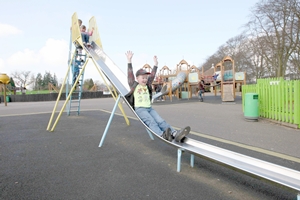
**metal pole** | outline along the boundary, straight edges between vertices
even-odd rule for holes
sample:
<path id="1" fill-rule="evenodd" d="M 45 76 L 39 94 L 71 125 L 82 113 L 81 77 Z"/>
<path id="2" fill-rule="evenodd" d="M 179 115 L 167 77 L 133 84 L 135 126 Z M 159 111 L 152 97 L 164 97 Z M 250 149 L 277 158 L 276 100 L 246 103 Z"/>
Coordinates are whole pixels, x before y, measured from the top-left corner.
<path id="1" fill-rule="evenodd" d="M 115 113 L 115 111 L 119 102 L 120 98 L 120 94 L 119 94 L 114 106 L 108 122 L 107 124 L 104 132 L 100 142 L 99 145 L 99 147 L 102 147 L 104 140 L 107 134 L 108 128 L 109 130 L 110 125 Z"/>
<path id="2" fill-rule="evenodd" d="M 51 132 L 54 131 L 55 128 L 66 106 L 66 105 L 68 102 L 74 90 L 76 85 L 74 84 L 72 87 L 70 92 L 64 103 L 62 108 L 61 109 L 61 110 L 58 115 L 55 122 L 54 123 L 51 130 L 50 130 Z M 76 80 L 77 83 L 79 79 L 79 75 L 80 77 L 82 73 L 82 71 L 81 71 L 78 76 Z M 83 70 L 84 70 L 86 66 L 88 61 L 86 61 L 82 69 Z"/>
<path id="3" fill-rule="evenodd" d="M 190 163 L 191 167 L 194 167 L 194 154 L 191 154 Z"/>
<path id="4" fill-rule="evenodd" d="M 59 100 L 61 96 L 63 90 L 63 86 L 65 83 L 69 73 L 70 69 L 70 65 L 69 64 L 68 69 L 63 82 L 62 85 L 62 86 L 59 92 L 55 105 L 52 112 L 51 116 L 49 120 L 48 125 L 46 130 L 49 131 L 50 129 L 51 124 L 56 110 L 57 106 L 59 102 Z"/>
<path id="5" fill-rule="evenodd" d="M 7 106 L 6 95 L 6 84 L 4 84 L 4 100 L 5 106 Z"/>
<path id="6" fill-rule="evenodd" d="M 178 148 L 177 153 L 178 153 L 177 158 L 177 172 L 180 172 L 181 167 L 180 164 L 181 166 L 181 161 L 182 149 L 180 148 Z"/>
<path id="7" fill-rule="evenodd" d="M 103 80 L 109 90 L 112 95 L 112 96 L 114 99 L 115 101 L 116 99 L 116 92 L 114 92 L 111 90 L 103 75 L 103 74 L 94 60 L 93 58 L 92 60 L 96 68 Z M 120 104 L 118 105 L 120 110 L 122 113 L 124 118 L 127 125 L 130 125 L 130 122 L 126 114 L 125 113 L 124 108 L 123 110 L 122 104 L 118 103 Z M 114 90 L 115 91 L 115 87 Z"/>
<path id="8" fill-rule="evenodd" d="M 150 140 L 154 140 L 154 138 L 151 132 L 146 128 L 147 133 L 148 131 L 149 137 L 152 139 Z"/>

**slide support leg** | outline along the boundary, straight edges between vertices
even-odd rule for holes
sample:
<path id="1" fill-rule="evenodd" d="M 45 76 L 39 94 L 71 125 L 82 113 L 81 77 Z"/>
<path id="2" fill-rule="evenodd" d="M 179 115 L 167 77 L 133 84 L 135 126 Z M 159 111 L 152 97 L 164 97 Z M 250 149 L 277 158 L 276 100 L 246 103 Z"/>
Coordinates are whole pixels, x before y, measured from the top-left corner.
<path id="1" fill-rule="evenodd" d="M 100 142 L 99 147 L 102 147 L 104 140 L 107 134 L 107 132 L 109 128 L 115 113 L 117 107 L 119 103 L 120 97 L 120 95 L 118 95 L 118 97 L 116 101 L 111 114 L 109 120 L 107 124 L 104 132 Z"/>

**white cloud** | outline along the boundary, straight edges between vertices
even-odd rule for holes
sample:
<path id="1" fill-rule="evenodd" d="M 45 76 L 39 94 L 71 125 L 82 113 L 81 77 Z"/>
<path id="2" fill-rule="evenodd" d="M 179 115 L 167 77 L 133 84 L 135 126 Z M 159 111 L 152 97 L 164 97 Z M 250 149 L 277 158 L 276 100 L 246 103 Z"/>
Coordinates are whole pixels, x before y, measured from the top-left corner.
<path id="1" fill-rule="evenodd" d="M 0 58 L 0 74 L 4 69 L 4 60 Z"/>
<path id="2" fill-rule="evenodd" d="M 0 22 L 0 37 L 14 35 L 21 34 L 22 32 L 22 31 L 15 27 L 11 25 L 5 24 L 1 24 Z"/>
<path id="3" fill-rule="evenodd" d="M 10 56 L 7 60 L 7 64 L 12 66 L 14 67 L 18 67 L 22 68 L 28 66 L 36 64 L 39 62 L 38 56 L 34 51 L 27 49 L 23 50 L 25 51 L 19 51 L 16 53 Z"/>
<path id="4" fill-rule="evenodd" d="M 41 62 L 49 66 L 63 65 L 67 65 L 68 55 L 68 45 L 66 41 L 64 40 L 59 40 L 51 39 L 51 38 L 46 41 L 46 45 L 40 49 L 39 53 L 38 53 L 41 59 Z"/>
<path id="5" fill-rule="evenodd" d="M 35 75 L 38 73 L 44 74 L 46 70 L 53 74 L 55 73 L 58 78 L 64 77 L 68 66 L 67 62 L 68 58 L 68 45 L 66 41 L 62 40 L 48 39 L 43 47 L 39 51 L 35 51 L 28 49 L 22 50 L 24 51 L 19 51 L 15 53 L 5 60 L 5 67 L 10 69 L 10 72 L 19 71 L 31 71 Z"/>
<path id="6" fill-rule="evenodd" d="M 46 71 L 56 75 L 60 83 L 66 75 L 68 67 L 68 61 L 69 45 L 67 41 L 63 40 L 56 40 L 51 38 L 46 41 L 44 46 L 39 50 L 35 51 L 28 49 L 22 50 L 15 53 L 8 58 L 0 60 L 0 73 L 3 68 L 9 69 L 10 73 L 17 71 L 31 71 L 35 76 L 40 72 L 43 76 Z M 84 78 L 86 79 L 91 78 L 95 81 L 97 80 L 103 81 L 99 73 L 93 63 L 91 59 L 86 67 Z M 125 60 L 125 64 L 121 65 L 125 68 L 123 71 L 128 72 L 124 70 L 128 69 L 127 68 L 125 54 L 120 55 L 122 61 Z M 144 54 L 142 60 L 146 60 L 145 56 Z M 142 63 L 145 64 L 145 61 Z M 142 65 L 139 66 L 142 67 Z M 8 71 L 5 72 L 8 73 Z"/>

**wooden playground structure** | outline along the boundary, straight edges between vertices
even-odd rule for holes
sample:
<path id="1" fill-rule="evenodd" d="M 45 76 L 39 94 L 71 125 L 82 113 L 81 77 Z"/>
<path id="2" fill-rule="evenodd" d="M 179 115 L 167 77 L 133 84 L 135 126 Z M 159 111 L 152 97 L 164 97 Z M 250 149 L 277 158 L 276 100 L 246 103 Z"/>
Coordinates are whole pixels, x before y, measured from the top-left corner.
<path id="1" fill-rule="evenodd" d="M 54 91 L 58 93 L 59 93 L 59 91 L 60 89 L 55 86 L 51 83 L 49 81 L 48 86 L 49 93 L 52 93 Z"/>
<path id="2" fill-rule="evenodd" d="M 244 72 L 235 72 L 235 65 L 234 61 L 231 57 L 227 56 L 225 56 L 219 63 L 214 66 L 214 75 L 218 75 L 216 79 L 212 81 L 214 81 L 215 86 L 213 86 L 215 97 L 218 89 L 221 93 L 221 97 L 223 102 L 234 101 L 234 100 L 236 96 L 236 91 L 240 91 L 241 87 L 241 85 L 245 85 L 246 83 L 246 73 Z"/>
<path id="3" fill-rule="evenodd" d="M 0 83 L 0 93 L 4 92 L 5 89 L 6 91 L 7 92 L 11 92 L 7 87 L 7 85 L 5 84 Z"/>
<path id="4" fill-rule="evenodd" d="M 168 96 L 172 102 L 172 97 L 173 95 L 177 97 L 178 98 L 190 98 L 189 93 L 189 83 L 188 78 L 190 65 L 184 60 L 181 60 L 174 71 L 173 71 L 167 66 L 166 65 L 162 67 L 156 77 L 153 83 L 154 89 L 157 85 L 161 85 L 163 87 L 167 85 L 169 89 L 167 94 L 163 97 L 165 100 L 165 96 Z M 173 86 L 172 85 L 172 80 L 173 80 L 177 77 L 179 73 L 181 73 L 183 72 L 185 73 L 185 77 L 181 86 L 174 90 Z M 147 70 L 146 66 L 143 67 Z M 149 70 L 150 65 L 147 69 Z M 197 81 L 198 83 L 198 78 Z"/>
<path id="5" fill-rule="evenodd" d="M 197 95 L 199 82 L 203 80 L 206 88 L 211 88 L 210 92 L 213 92 L 215 96 L 220 92 L 222 101 L 227 102 L 234 101 L 236 96 L 236 91 L 241 91 L 241 86 L 246 84 L 246 72 L 235 72 L 235 64 L 233 59 L 229 56 L 225 56 L 221 61 L 212 68 L 204 72 L 202 67 L 202 71 L 193 65 L 188 64 L 184 59 L 177 64 L 176 69 L 172 71 L 169 67 L 165 65 L 161 68 L 157 74 L 153 83 L 153 89 L 158 85 L 164 86 L 167 85 L 169 89 L 167 94 L 162 97 L 165 99 L 167 95 L 172 102 L 172 96 L 176 96 L 177 98 L 188 99 L 192 98 L 193 94 Z M 173 90 L 172 86 L 172 82 L 177 76 L 180 72 L 184 72 L 186 76 L 181 86 Z M 150 65 L 146 64 L 143 67 L 146 71 L 151 72 L 152 69 Z M 213 78 L 215 74 L 216 78 Z"/>

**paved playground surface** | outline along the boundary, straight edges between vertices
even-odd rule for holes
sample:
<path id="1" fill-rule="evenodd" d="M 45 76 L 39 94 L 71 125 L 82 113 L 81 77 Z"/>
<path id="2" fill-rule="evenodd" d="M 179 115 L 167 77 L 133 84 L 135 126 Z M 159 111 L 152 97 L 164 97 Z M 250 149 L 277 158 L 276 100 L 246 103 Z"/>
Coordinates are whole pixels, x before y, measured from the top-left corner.
<path id="1" fill-rule="evenodd" d="M 195 157 L 195 165 L 193 169 L 189 165 L 189 153 L 184 153 L 182 158 L 181 173 L 176 172 L 177 156 L 177 150 L 156 138 L 152 142 L 143 126 L 134 116 L 124 103 L 124 109 L 130 120 L 130 126 L 126 125 L 125 121 L 119 109 L 114 117 L 106 138 L 102 147 L 98 147 L 115 101 L 111 98 L 82 100 L 80 116 L 63 114 L 53 133 L 46 130 L 55 102 L 8 103 L 7 107 L 0 103 L 0 199 L 296 199 L 296 192 L 256 178 L 198 156 Z M 223 104 L 219 98 L 206 93 L 204 102 L 200 102 L 194 97 L 189 100 L 177 100 L 161 102 L 155 102 L 153 106 L 167 122 L 176 128 L 191 125 L 192 131 L 189 137 L 214 145 L 294 169 L 300 171 L 299 142 L 300 134 L 299 130 L 283 126 L 264 120 L 256 122 L 247 122 L 243 116 L 241 101 L 241 97 L 237 96 L 235 103 Z M 59 102 L 58 109 L 62 106 L 63 102 Z"/>

